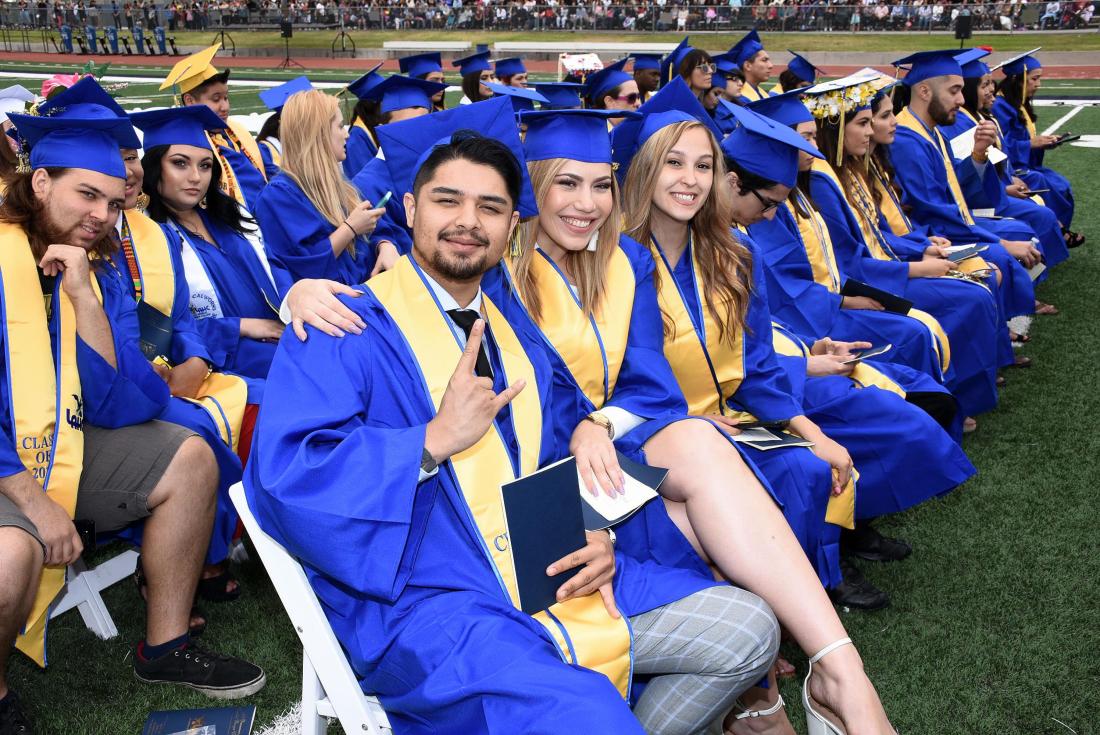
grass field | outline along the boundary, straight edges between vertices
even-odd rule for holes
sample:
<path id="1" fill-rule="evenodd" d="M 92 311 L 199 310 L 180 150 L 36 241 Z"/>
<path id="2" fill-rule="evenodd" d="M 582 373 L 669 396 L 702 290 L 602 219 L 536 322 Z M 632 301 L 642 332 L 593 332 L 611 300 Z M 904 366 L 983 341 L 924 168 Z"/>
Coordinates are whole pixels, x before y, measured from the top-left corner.
<path id="1" fill-rule="evenodd" d="M 877 613 L 843 613 L 843 619 L 860 649 L 897 728 L 907 735 L 1043 735 L 1100 733 L 1100 585 L 1100 555 L 1097 546 L 1097 481 L 1100 476 L 1100 440 L 1090 426 L 1100 410 L 1100 330 L 1095 295 L 1100 276 L 1100 215 L 1094 207 L 1100 148 L 1068 147 L 1052 152 L 1047 162 L 1072 178 L 1080 204 L 1074 226 L 1091 239 L 1040 288 L 1040 298 L 1058 304 L 1063 314 L 1037 318 L 1025 353 L 1036 361 L 1032 369 L 1009 371 L 1000 409 L 980 418 L 980 429 L 964 443 L 980 474 L 954 493 L 881 523 L 883 531 L 910 539 L 917 551 L 908 561 L 887 565 L 862 564 L 870 579 L 893 594 L 893 607 Z M 49 670 L 42 671 L 19 655 L 9 664 L 11 679 L 46 735 L 125 735 L 138 733 L 149 710 L 211 706 L 211 701 L 185 690 L 140 686 L 131 675 L 130 647 L 142 633 L 144 611 L 132 584 L 119 584 L 105 595 L 122 635 L 108 642 L 95 639 L 72 612 L 51 626 Z M 247 594 L 235 604 L 206 606 L 211 628 L 202 640 L 215 649 L 249 657 L 267 669 L 268 687 L 248 701 L 258 706 L 258 729 L 299 701 L 300 647 L 264 572 L 254 562 L 239 570 Z M 1100 108 L 1087 108 L 1067 126 L 1077 133 L 1100 134 Z M 792 721 L 803 732 L 798 684 L 786 683 L 782 689 Z M 1042 109 L 1041 130 L 1064 113 Z M 804 674 L 805 658 L 792 649 L 785 652 Z"/>
<path id="2" fill-rule="evenodd" d="M 665 42 L 675 44 L 683 37 L 683 33 L 640 33 L 573 31 L 510 32 L 506 31 L 479 32 L 417 31 L 368 31 L 350 33 L 358 49 L 381 48 L 384 41 L 469 41 L 474 43 L 520 42 L 525 41 L 578 43 L 584 41 L 629 42 Z M 765 36 L 769 48 L 792 48 L 802 51 L 851 51 L 857 38 L 859 51 L 914 51 L 951 45 L 952 33 L 885 33 L 861 32 L 857 34 L 805 32 L 775 33 L 768 31 Z M 1095 32 L 1069 33 L 1022 33 L 1009 34 L 974 34 L 971 45 L 990 45 L 1000 51 L 1026 51 L 1040 45 L 1047 51 L 1081 51 L 1100 50 L 1100 35 Z M 283 43 L 277 31 L 230 31 L 238 48 L 282 48 Z M 290 48 L 330 48 L 336 31 L 296 31 Z M 743 36 L 744 31 L 729 33 L 693 33 L 694 43 L 709 50 L 729 48 Z M 204 32 L 173 32 L 177 46 L 202 46 L 213 42 L 215 30 Z"/>

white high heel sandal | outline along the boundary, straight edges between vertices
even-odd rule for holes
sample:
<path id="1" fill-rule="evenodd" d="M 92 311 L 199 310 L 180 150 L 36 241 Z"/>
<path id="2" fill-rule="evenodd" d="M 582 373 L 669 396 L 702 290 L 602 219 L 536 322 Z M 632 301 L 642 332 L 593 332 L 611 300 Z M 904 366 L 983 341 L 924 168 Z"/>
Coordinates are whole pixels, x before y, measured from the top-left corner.
<path id="1" fill-rule="evenodd" d="M 785 702 L 782 695 L 778 695 L 778 701 L 773 705 L 765 709 L 757 710 L 752 710 L 744 708 L 739 699 L 736 706 L 742 711 L 734 717 L 735 721 L 747 719 L 752 719 L 769 716 L 775 714 L 785 707 Z"/>
<path id="2" fill-rule="evenodd" d="M 813 671 L 813 665 L 830 653 L 839 648 L 853 643 L 850 638 L 844 638 L 825 647 L 812 657 L 809 662 L 809 669 L 804 681 L 802 698 L 806 715 L 808 735 L 847 735 L 842 726 L 831 721 L 815 709 L 813 701 L 809 693 L 808 684 Z"/>

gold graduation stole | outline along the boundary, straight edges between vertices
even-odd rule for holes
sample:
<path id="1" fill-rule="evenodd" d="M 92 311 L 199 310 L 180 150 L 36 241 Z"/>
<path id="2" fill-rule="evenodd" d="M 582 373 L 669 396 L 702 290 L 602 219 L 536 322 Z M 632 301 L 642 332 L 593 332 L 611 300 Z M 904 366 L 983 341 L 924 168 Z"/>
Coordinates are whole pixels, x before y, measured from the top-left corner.
<path id="1" fill-rule="evenodd" d="M 1025 107 L 1021 106 L 1020 110 L 1023 116 L 1026 128 L 1027 128 L 1030 138 L 1036 137 L 1037 133 L 1035 122 Z"/>
<path id="2" fill-rule="evenodd" d="M 953 158 L 949 154 L 942 136 L 937 129 L 929 131 L 924 124 L 911 113 L 909 107 L 905 107 L 897 116 L 897 124 L 912 131 L 937 148 L 941 155 L 947 181 L 951 192 L 960 214 L 966 224 L 971 226 L 975 224 L 964 196 L 954 168 Z"/>
<path id="3" fill-rule="evenodd" d="M 813 165 L 813 170 L 821 173 L 829 178 L 842 194 L 845 204 L 859 223 L 864 243 L 875 258 L 879 260 L 900 261 L 891 251 L 888 255 L 884 248 L 886 244 L 874 215 L 873 203 L 862 180 L 855 176 L 856 196 L 863 206 L 855 207 L 843 195 L 844 190 L 832 166 L 827 162 L 815 158 Z M 912 307 L 906 315 L 919 321 L 932 333 L 932 345 L 938 357 L 941 370 L 946 372 L 950 366 L 951 352 L 949 339 L 936 318 L 928 313 Z"/>
<path id="4" fill-rule="evenodd" d="M 785 91 L 781 83 L 777 82 L 772 88 L 770 94 L 774 96 L 784 94 Z"/>
<path id="5" fill-rule="evenodd" d="M 123 214 L 125 227 L 129 227 L 135 259 L 132 270 L 136 270 L 135 290 L 146 303 L 167 315 L 173 314 L 176 278 L 167 239 L 159 224 L 138 210 L 126 210 Z M 223 441 L 236 452 L 238 447 L 239 435 L 247 402 L 247 384 L 237 376 L 214 372 L 209 375 L 200 387 L 195 399 L 185 399 L 198 404 L 209 413 Z"/>
<path id="6" fill-rule="evenodd" d="M 585 317 L 581 305 L 562 271 L 543 251 L 537 249 L 530 255 L 535 286 L 543 308 L 539 328 L 563 360 L 580 388 L 597 409 L 601 408 L 613 393 L 625 353 L 634 299 L 635 279 L 629 259 L 620 247 L 615 247 L 608 263 L 603 304 L 589 317 Z M 506 257 L 505 262 L 514 279 L 514 260 Z"/>
<path id="7" fill-rule="evenodd" d="M 8 373 L 10 377 L 10 405 L 16 449 L 23 464 L 52 500 L 66 510 L 70 517 L 74 515 L 82 466 L 84 442 L 81 385 L 76 359 L 76 324 L 73 306 L 64 289 L 59 287 L 52 305 L 56 311 L 58 348 L 55 365 L 49 329 L 49 316 L 30 246 L 24 230 L 16 225 L 0 222 L 0 286 L 3 292 L 3 323 Z M 44 567 L 33 607 L 22 633 L 17 640 L 17 647 L 41 666 L 45 666 L 45 634 L 49 616 L 49 607 L 65 584 L 65 567 Z M 92 283 L 98 294 L 98 287 L 93 275 Z"/>
<path id="8" fill-rule="evenodd" d="M 835 294 L 840 292 L 842 285 L 839 271 L 836 265 L 836 259 L 827 227 L 820 215 L 800 190 L 795 189 L 795 194 L 801 207 L 809 215 L 804 218 L 790 202 L 784 202 L 798 227 L 801 240 L 810 265 L 814 281 Z"/>
<path id="9" fill-rule="evenodd" d="M 856 484 L 858 480 L 858 473 L 854 467 L 848 482 L 838 496 L 830 496 L 827 505 L 825 521 L 849 529 L 854 529 L 856 493 Z M 772 322 L 772 335 L 773 349 L 777 354 L 808 359 L 810 352 L 807 346 L 796 336 L 777 323 Z"/>
<path id="10" fill-rule="evenodd" d="M 523 346 L 498 308 L 483 294 L 483 317 L 498 347 L 507 381 L 525 378 L 527 385 L 509 405 L 520 449 L 518 475 L 513 468 L 509 453 L 495 425 L 474 445 L 449 459 L 486 551 L 512 604 L 519 608 L 519 596 L 504 510 L 502 485 L 538 469 L 543 419 L 535 373 Z M 437 411 L 461 352 L 446 316 L 439 309 L 417 269 L 408 257 L 401 257 L 393 269 L 375 277 L 366 284 L 401 331 L 421 371 L 435 410 Z M 625 698 L 629 693 L 631 663 L 631 636 L 625 617 L 615 620 L 608 615 L 598 591 L 585 597 L 556 604 L 534 616 L 557 643 L 564 660 L 605 674 Z"/>
<path id="11" fill-rule="evenodd" d="M 746 81 L 742 86 L 741 95 L 751 101 L 757 101 L 765 98 L 769 96 L 768 94 L 760 91 L 757 87 Z"/>
<path id="12" fill-rule="evenodd" d="M 893 233 L 900 236 L 904 236 L 912 232 L 912 224 L 908 217 L 905 213 L 890 180 L 877 164 L 872 161 L 870 171 L 874 179 L 874 187 L 881 193 L 881 211 Z"/>
<path id="13" fill-rule="evenodd" d="M 257 145 L 262 145 L 267 148 L 271 157 L 273 164 L 281 168 L 281 151 L 267 139 L 262 140 Z"/>
<path id="14" fill-rule="evenodd" d="M 690 258 L 693 276 L 700 301 L 700 329 L 696 330 L 691 318 L 688 304 L 659 245 L 651 239 L 651 247 L 659 277 L 658 301 L 662 312 L 672 320 L 672 333 L 665 336 L 664 351 L 687 401 L 689 415 L 718 414 L 754 420 L 749 413 L 733 411 L 727 404 L 727 400 L 735 394 L 745 376 L 743 331 L 739 330 L 725 339 L 720 339 L 718 325 L 703 301 L 705 296 L 701 291 L 702 277 L 690 242 L 682 257 Z"/>
<path id="15" fill-rule="evenodd" d="M 377 139 L 372 130 L 360 119 L 356 118 L 352 124 L 353 127 L 357 127 L 364 131 L 375 146 L 378 147 Z"/>

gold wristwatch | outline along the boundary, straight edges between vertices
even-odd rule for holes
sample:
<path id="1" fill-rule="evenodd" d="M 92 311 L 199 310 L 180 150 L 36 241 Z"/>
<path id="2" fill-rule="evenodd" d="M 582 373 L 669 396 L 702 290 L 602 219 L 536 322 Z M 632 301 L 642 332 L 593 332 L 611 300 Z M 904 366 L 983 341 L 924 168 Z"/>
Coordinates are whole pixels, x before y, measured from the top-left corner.
<path id="1" fill-rule="evenodd" d="M 594 423 L 605 429 L 607 431 L 609 438 L 614 439 L 614 426 L 608 417 L 604 414 L 598 411 L 594 411 L 586 416 L 585 419 Z"/>

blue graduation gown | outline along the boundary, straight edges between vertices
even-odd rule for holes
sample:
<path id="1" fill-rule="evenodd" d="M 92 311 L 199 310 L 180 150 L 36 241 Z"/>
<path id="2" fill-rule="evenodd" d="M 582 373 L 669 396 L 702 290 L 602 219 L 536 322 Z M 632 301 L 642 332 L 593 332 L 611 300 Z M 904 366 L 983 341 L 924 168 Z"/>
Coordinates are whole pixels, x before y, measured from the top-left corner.
<path id="1" fill-rule="evenodd" d="M 252 162 L 246 155 L 230 145 L 218 145 L 219 150 L 232 169 L 245 200 L 245 208 L 252 212 L 261 194 L 268 182 L 264 175 Z"/>
<path id="2" fill-rule="evenodd" d="M 260 524 L 300 561 L 365 691 L 378 694 L 397 733 L 476 732 L 562 732 L 575 725 L 578 717 L 597 732 L 638 733 L 642 731 L 618 692 L 604 675 L 563 662 L 545 627 L 513 606 L 498 579 L 449 462 L 436 475 L 417 483 L 426 426 L 435 411 L 425 392 L 408 388 L 423 385 L 419 366 L 403 335 L 371 291 L 343 301 L 368 324 L 363 334 L 338 339 L 313 331 L 305 343 L 285 335 L 269 373 L 270 394 L 258 421 L 245 489 Z M 532 330 L 519 322 L 512 325 L 535 370 L 536 382 L 525 390 L 538 390 L 544 417 L 541 464 L 568 453 L 558 445 L 552 371 Z M 643 612 L 661 581 L 661 569 L 616 552 L 615 601 L 626 616 Z M 507 420 L 497 419 L 505 444 L 519 450 Z M 500 369 L 493 371 L 501 388 L 507 378 Z M 577 410 L 568 420 L 574 424 L 582 417 Z M 373 479 L 364 486 L 364 467 Z"/>
<path id="3" fill-rule="evenodd" d="M 389 192 L 393 192 L 385 208 L 385 213 L 379 220 L 369 239 L 372 248 L 376 249 L 379 242 L 388 241 L 394 244 L 400 254 L 409 254 L 412 249 L 412 235 L 407 225 L 403 201 L 396 191 L 384 159 L 376 156 L 368 161 L 352 178 L 352 183 L 359 191 L 364 201 L 378 202 Z"/>
<path id="4" fill-rule="evenodd" d="M 271 181 L 261 194 L 253 213 L 261 228 L 269 258 L 273 268 L 278 264 L 288 272 L 293 281 L 309 278 L 320 278 L 338 281 L 347 285 L 355 285 L 365 282 L 374 266 L 375 254 L 365 238 L 360 237 L 355 240 L 356 253 L 354 257 L 347 248 L 337 258 L 328 239 L 335 227 L 323 217 L 295 181 L 283 173 Z"/>
<path id="5" fill-rule="evenodd" d="M 815 281 L 805 246 L 793 214 L 787 206 L 780 206 L 773 220 L 764 220 L 749 227 L 749 233 L 759 245 L 758 254 L 766 266 L 763 270 L 769 308 L 774 316 L 810 342 L 826 337 L 844 341 L 870 341 L 876 344 L 893 344 L 893 348 L 883 359 L 908 366 L 940 379 L 941 373 L 928 329 L 915 319 L 890 312 L 841 308 L 842 297 Z M 834 237 L 835 265 L 842 285 L 846 279 L 849 266 L 861 264 L 852 260 L 858 244 L 847 241 L 838 243 Z"/>
<path id="6" fill-rule="evenodd" d="M 1068 179 L 1053 169 L 1043 166 L 1045 150 L 1031 147 L 1031 135 L 1029 129 L 1020 118 L 1017 110 L 999 94 L 994 100 L 992 111 L 1001 126 L 1005 140 L 1005 153 L 1009 155 L 1009 161 L 1019 177 L 1033 189 L 1048 188 L 1052 190 L 1042 194 L 1045 203 L 1055 214 L 1063 227 L 1071 227 L 1074 212 L 1074 193 Z"/>
<path id="7" fill-rule="evenodd" d="M 808 449 L 799 447 L 764 451 L 738 444 L 738 449 L 757 475 L 767 479 L 766 485 L 782 504 L 784 516 L 827 589 L 842 581 L 839 567 L 839 527 L 824 521 L 832 484 L 831 468 Z M 746 411 L 762 421 L 788 420 L 804 412 L 792 394 L 792 388 L 778 362 L 771 340 L 771 318 L 763 278 L 761 259 L 753 257 L 753 285 L 743 331 L 744 377 L 728 404 L 735 411 Z M 662 288 L 679 288 L 697 333 L 702 334 L 704 304 L 696 286 L 690 255 L 690 244 L 678 263 L 668 263 L 675 284 L 662 284 Z M 734 233 L 751 250 L 757 250 L 750 237 L 743 233 Z"/>
<path id="8" fill-rule="evenodd" d="M 224 442 L 209 413 L 196 403 L 172 396 L 166 402 L 160 413 L 152 417 L 188 428 L 202 437 L 214 454 L 219 468 L 219 484 L 213 531 L 206 557 L 207 564 L 220 563 L 227 558 L 230 544 L 238 522 L 238 516 L 228 494 L 229 487 L 240 480 L 242 471 L 241 461 L 231 447 Z M 173 352 L 184 359 L 199 357 L 209 362 L 210 358 L 195 328 L 193 319 L 188 308 L 188 295 L 182 278 L 177 276 L 172 318 L 173 334 Z M 124 262 L 120 266 L 114 258 L 121 258 L 121 254 L 117 254 L 95 272 L 104 296 L 105 310 L 109 301 L 112 311 L 124 313 L 116 301 L 126 301 L 131 305 L 135 304 L 134 286 Z M 139 344 L 140 328 L 135 306 L 131 316 L 112 324 L 113 330 L 121 333 L 123 339 Z M 135 543 L 141 543 L 141 529 L 128 529 L 119 535 Z M 177 251 L 173 250 L 173 264 L 178 275 L 184 272 L 178 258 Z M 146 361 L 147 375 L 164 382 Z M 183 351 L 177 353 L 177 343 Z M 177 338 L 175 332 L 183 333 Z"/>
<path id="9" fill-rule="evenodd" d="M 350 180 L 373 158 L 377 155 L 378 147 L 365 129 L 353 124 L 349 129 L 349 136 L 346 142 L 346 156 L 342 164 L 345 176 Z"/>
<path id="10" fill-rule="evenodd" d="M 961 215 L 950 190 L 941 151 L 916 133 L 899 125 L 895 141 L 890 147 L 890 155 L 893 161 L 905 161 L 905 166 L 895 166 L 897 177 L 903 191 L 902 200 L 910 217 L 929 228 L 933 233 L 946 238 L 956 244 L 979 243 L 988 245 L 988 249 L 981 256 L 996 265 L 1002 274 L 1001 292 L 1004 318 L 1034 313 L 1034 288 L 1026 271 L 1000 244 L 1001 236 L 985 228 L 984 224 L 968 225 Z"/>
<path id="11" fill-rule="evenodd" d="M 214 364 L 225 371 L 260 380 L 265 378 L 277 345 L 241 336 L 240 318 L 278 319 L 277 308 L 292 284 L 289 274 L 277 264 L 271 264 L 271 278 L 264 269 L 251 245 L 244 236 L 212 220 L 203 210 L 200 215 L 208 231 L 217 243 L 210 243 L 196 233 L 185 233 L 216 293 L 223 316 L 198 318 L 193 321 Z M 165 223 L 162 227 L 177 258 L 183 247 L 175 228 Z M 190 294 L 185 281 L 183 296 L 189 304 Z M 181 264 L 178 273 L 183 273 Z"/>
<path id="12" fill-rule="evenodd" d="M 856 519 L 868 519 L 901 511 L 952 490 L 977 472 L 957 443 L 925 412 L 895 393 L 873 386 L 862 387 L 854 380 L 841 376 L 806 376 L 807 356 L 777 354 L 778 360 L 785 369 L 805 412 L 827 435 L 847 449 L 860 475 L 856 497 Z M 777 324 L 777 329 L 799 344 L 795 334 Z M 930 384 L 928 377 L 917 373 Z"/>

